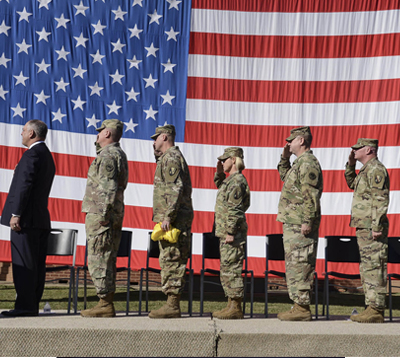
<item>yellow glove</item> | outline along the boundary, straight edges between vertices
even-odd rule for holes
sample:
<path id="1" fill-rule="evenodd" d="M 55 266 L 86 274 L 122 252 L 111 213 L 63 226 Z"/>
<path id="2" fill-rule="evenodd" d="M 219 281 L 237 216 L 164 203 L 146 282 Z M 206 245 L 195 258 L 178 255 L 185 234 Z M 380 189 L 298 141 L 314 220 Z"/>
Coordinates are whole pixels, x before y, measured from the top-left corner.
<path id="1" fill-rule="evenodd" d="M 154 227 L 153 231 L 151 235 L 151 239 L 154 241 L 165 240 L 171 243 L 175 243 L 179 240 L 178 239 L 181 232 L 179 229 L 175 228 L 170 225 L 170 229 L 169 231 L 165 231 L 161 229 L 161 223 L 157 223 Z"/>

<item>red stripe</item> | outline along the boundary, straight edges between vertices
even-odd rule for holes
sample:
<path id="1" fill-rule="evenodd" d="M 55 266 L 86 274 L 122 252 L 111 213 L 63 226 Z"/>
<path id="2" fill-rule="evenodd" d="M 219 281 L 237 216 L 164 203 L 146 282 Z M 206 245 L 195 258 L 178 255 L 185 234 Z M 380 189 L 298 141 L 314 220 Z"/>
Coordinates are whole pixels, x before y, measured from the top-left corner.
<path id="1" fill-rule="evenodd" d="M 281 191 L 282 187 L 282 183 L 277 170 L 245 169 L 243 173 L 247 178 L 251 191 Z M 81 176 L 83 172 L 82 169 L 87 163 L 86 157 L 78 156 L 71 156 L 64 154 L 56 154 L 57 175 L 61 175 L 86 178 L 87 175 Z M 154 176 L 155 167 L 155 163 L 135 162 L 129 162 L 130 172 L 129 182 L 134 183 L 152 185 Z M 193 188 L 204 189 L 216 189 L 213 179 L 215 172 L 215 168 L 211 167 L 203 167 L 189 166 Z M 346 192 L 350 191 L 345 182 L 344 177 L 344 170 L 323 170 L 324 186 L 324 192 Z M 21 153 L 20 148 L 0 146 L 0 167 L 6 169 L 13 169 L 20 158 Z M 400 168 L 388 169 L 390 178 L 395 178 L 400 176 Z M 400 181 L 391 180 L 391 190 L 400 190 Z M 285 129 L 285 137 L 289 130 Z M 70 164 L 68 171 L 61 168 L 67 169 Z M 359 137 L 364 137 L 360 133 Z M 278 164 L 279 158 L 276 159 Z M 271 135 L 271 139 L 275 138 Z"/>
<path id="2" fill-rule="evenodd" d="M 202 99 L 245 102 L 270 103 L 344 103 L 367 102 L 396 101 L 400 100 L 400 79 L 373 80 L 359 81 L 253 81 L 211 78 L 193 77 L 188 77 L 187 98 L 192 99 Z"/>
<path id="3" fill-rule="evenodd" d="M 225 34 L 191 32 L 189 54 L 224 56 L 260 58 L 336 58 L 390 56 L 398 56 L 400 53 L 400 34 L 398 33 L 371 35 L 337 36 L 256 36 Z"/>
<path id="4" fill-rule="evenodd" d="M 70 200 L 66 199 L 49 199 L 49 209 L 52 221 L 69 222 L 84 223 L 84 214 L 80 212 L 81 208 L 81 201 Z M 249 227 L 248 235 L 253 236 L 263 236 L 267 234 L 282 233 L 282 224 L 276 221 L 276 214 L 246 214 Z M 350 215 L 326 215 L 322 217 L 320 232 L 320 237 L 328 235 L 354 235 L 354 229 L 349 227 Z M 152 208 L 140 207 L 126 206 L 123 226 L 133 228 L 151 230 L 154 226 L 152 219 Z M 204 212 L 196 211 L 192 227 L 192 232 L 197 233 L 210 232 L 212 229 L 214 216 L 214 212 Z M 400 236 L 400 214 L 390 214 L 389 218 L 390 223 L 389 236 Z M 0 206 L 3 207 L 7 193 L 0 193 Z"/>
<path id="5" fill-rule="evenodd" d="M 208 123 L 187 121 L 185 131 L 185 142 L 188 143 L 232 146 L 255 147 L 283 147 L 286 139 L 290 133 L 290 129 L 297 126 L 282 126 L 247 125 L 216 123 Z M 314 126 L 310 128 L 313 135 L 313 140 L 312 147 L 317 148 L 330 148 L 338 147 L 349 148 L 356 143 L 358 138 L 378 138 L 380 146 L 396 146 L 399 144 L 400 132 L 400 124 L 390 124 L 386 125 L 362 125 L 340 126 Z"/>
<path id="6" fill-rule="evenodd" d="M 317 0 L 301 0 L 297 1 L 289 0 L 271 0 L 267 1 L 235 0 L 192 0 L 192 8 L 195 9 L 225 10 L 232 11 L 257 12 L 285 12 L 289 13 L 300 12 L 347 12 L 370 11 L 377 11 L 397 9 L 400 8 L 399 0 L 387 0 L 383 1 L 377 0 L 341 0 L 337 1 Z"/>

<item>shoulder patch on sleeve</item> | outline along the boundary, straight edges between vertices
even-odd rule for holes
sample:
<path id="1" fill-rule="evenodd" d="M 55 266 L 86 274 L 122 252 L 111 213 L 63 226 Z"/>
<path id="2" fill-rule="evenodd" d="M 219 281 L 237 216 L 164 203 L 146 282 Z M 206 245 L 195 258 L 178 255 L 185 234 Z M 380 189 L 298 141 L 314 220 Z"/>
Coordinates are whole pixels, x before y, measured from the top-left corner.
<path id="1" fill-rule="evenodd" d="M 235 204 L 239 204 L 243 199 L 243 191 L 241 187 L 242 186 L 236 186 L 233 190 L 229 196 L 229 200 Z"/>
<path id="2" fill-rule="evenodd" d="M 108 158 L 103 158 L 102 161 L 100 170 L 102 171 L 102 174 L 110 178 L 112 178 L 115 174 L 115 170 L 116 170 L 114 161 L 113 160 Z"/>
<path id="3" fill-rule="evenodd" d="M 165 178 L 166 182 L 175 182 L 178 177 L 180 173 L 180 167 L 174 162 L 170 162 L 172 163 L 168 163 L 165 173 Z"/>
<path id="4" fill-rule="evenodd" d="M 375 170 L 372 179 L 372 187 L 380 189 L 382 189 L 385 183 L 385 173 L 381 170 Z"/>
<path id="5" fill-rule="evenodd" d="M 305 174 L 304 179 L 305 183 L 307 183 L 311 185 L 316 186 L 318 182 L 319 174 L 317 170 L 313 168 L 309 168 L 308 172 Z"/>

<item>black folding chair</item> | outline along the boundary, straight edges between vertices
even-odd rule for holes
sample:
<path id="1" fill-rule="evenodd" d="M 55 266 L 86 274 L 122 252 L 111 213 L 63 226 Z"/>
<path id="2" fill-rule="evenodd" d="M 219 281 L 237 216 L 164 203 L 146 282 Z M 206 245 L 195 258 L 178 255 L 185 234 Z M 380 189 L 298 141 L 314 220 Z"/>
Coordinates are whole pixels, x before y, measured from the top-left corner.
<path id="1" fill-rule="evenodd" d="M 213 285 L 222 286 L 219 282 L 204 279 L 206 278 L 205 274 L 208 274 L 212 276 L 220 276 L 220 270 L 205 267 L 209 260 L 216 260 L 220 261 L 219 239 L 211 233 L 203 233 L 202 267 L 201 271 L 200 282 L 200 316 L 203 316 L 204 294 L 204 285 L 205 283 Z M 250 317 L 253 317 L 254 289 L 254 273 L 252 270 L 248 270 L 247 259 L 247 243 L 245 246 L 244 269 L 243 267 L 242 273 L 244 276 L 244 286 L 243 309 L 245 315 L 247 287 L 249 283 L 247 281 L 249 275 L 250 277 L 250 302 L 251 306 L 250 313 Z"/>
<path id="2" fill-rule="evenodd" d="M 388 263 L 395 264 L 400 264 L 400 237 L 388 237 Z M 388 273 L 387 277 L 389 285 L 389 313 L 390 321 L 394 320 L 393 319 L 392 308 L 392 291 L 393 287 L 400 288 L 399 283 L 396 283 L 396 285 L 392 285 L 394 280 L 400 280 L 400 274 L 396 272 Z"/>
<path id="3" fill-rule="evenodd" d="M 149 278 L 149 272 L 160 274 L 161 272 L 160 268 L 152 267 L 150 263 L 150 259 L 159 259 L 160 251 L 159 246 L 159 242 L 151 240 L 151 236 L 152 232 L 149 232 L 149 237 L 146 260 L 146 267 L 142 268 L 140 272 L 139 291 L 139 316 L 142 312 L 142 303 L 143 281 L 145 281 L 145 293 L 146 303 L 145 312 L 149 311 L 148 307 L 149 297 L 149 283 L 154 283 L 157 285 L 161 286 L 161 281 L 152 279 Z M 189 255 L 188 263 L 189 267 L 186 267 L 186 274 L 189 279 L 185 281 L 188 285 L 188 310 L 189 316 L 192 316 L 193 289 L 193 280 L 192 257 L 192 234 L 191 237 L 191 243 L 190 245 L 191 249 Z M 145 271 L 145 279 L 143 279 L 143 274 Z"/>
<path id="4" fill-rule="evenodd" d="M 130 231 L 122 230 L 120 245 L 118 250 L 117 257 L 127 257 L 127 266 L 123 267 L 117 267 L 117 272 L 127 271 L 126 288 L 127 286 L 126 311 L 126 315 L 130 314 L 129 313 L 130 283 L 131 269 L 131 262 L 132 232 Z M 77 268 L 76 284 L 75 301 L 75 313 L 77 313 L 77 308 L 79 285 L 79 280 L 83 281 L 84 285 L 84 309 L 86 309 L 87 303 L 87 283 L 88 281 L 92 282 L 92 280 L 87 278 L 88 267 L 87 264 L 87 247 L 86 245 L 85 254 L 84 265 Z M 84 275 L 83 279 L 79 279 L 79 275 L 80 271 L 83 271 Z M 124 280 L 116 280 L 116 282 L 121 281 L 126 281 Z"/>
<path id="5" fill-rule="evenodd" d="M 284 271 L 271 270 L 269 266 L 270 261 L 278 261 L 285 262 L 285 255 L 283 241 L 283 234 L 272 234 L 270 235 L 266 235 L 266 269 L 264 273 L 265 277 L 265 317 L 268 318 L 268 302 L 269 284 L 273 283 L 274 286 L 282 287 L 287 288 L 286 283 L 284 284 L 277 282 L 273 282 L 269 281 L 269 275 L 276 276 L 282 278 L 286 281 L 286 275 Z M 318 319 L 318 276 L 316 272 L 314 272 L 314 284 L 315 306 L 315 318 Z"/>
<path id="6" fill-rule="evenodd" d="M 348 289 L 349 287 L 330 282 L 329 278 L 332 277 L 344 279 L 349 279 L 353 280 L 360 279 L 360 274 L 349 274 L 344 272 L 330 271 L 329 268 L 329 263 L 360 263 L 360 256 L 356 236 L 326 236 L 325 258 L 324 287 L 324 292 L 323 315 L 325 314 L 325 303 L 326 305 L 326 319 L 329 320 L 329 286 Z M 352 288 L 353 289 L 359 289 L 363 286 Z"/>
<path id="7" fill-rule="evenodd" d="M 51 282 L 58 281 L 61 279 L 69 279 L 68 309 L 67 311 L 70 315 L 71 302 L 73 299 L 75 286 L 74 282 L 75 274 L 75 264 L 78 230 L 72 229 L 52 229 L 50 233 L 48 238 L 47 255 L 64 256 L 71 256 L 71 263 L 66 265 L 46 267 L 46 273 L 51 272 L 55 272 L 60 271 L 69 270 L 70 273 L 68 278 L 60 278 L 47 280 L 44 282 Z"/>

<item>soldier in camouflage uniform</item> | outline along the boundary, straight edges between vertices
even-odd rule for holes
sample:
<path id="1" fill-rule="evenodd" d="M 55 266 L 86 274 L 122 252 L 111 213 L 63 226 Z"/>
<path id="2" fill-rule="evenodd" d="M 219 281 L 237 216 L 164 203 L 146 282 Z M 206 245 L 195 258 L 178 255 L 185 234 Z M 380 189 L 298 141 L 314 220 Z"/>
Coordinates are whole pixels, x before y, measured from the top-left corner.
<path id="1" fill-rule="evenodd" d="M 389 201 L 389 178 L 386 168 L 377 158 L 378 140 L 372 139 L 360 138 L 352 148 L 345 170 L 345 179 L 350 189 L 354 190 L 350 226 L 356 228 L 356 233 L 360 254 L 360 273 L 365 295 L 366 310 L 360 314 L 350 316 L 351 320 L 362 323 L 383 323 L 386 293 L 388 245 L 387 240 L 389 222 L 387 216 Z M 355 166 L 357 160 L 364 164 L 357 175 L 355 171 Z"/>
<path id="2" fill-rule="evenodd" d="M 243 312 L 241 303 L 244 295 L 244 287 L 242 275 L 243 263 L 248 229 L 245 214 L 250 205 L 250 191 L 247 181 L 242 172 L 245 167 L 243 161 L 244 157 L 242 148 L 236 147 L 230 147 L 225 149 L 224 154 L 218 157 L 217 170 L 214 177 L 214 181 L 218 189 L 215 210 L 215 219 L 214 224 L 215 236 L 219 238 L 220 248 L 220 278 L 225 294 L 228 298 L 228 303 L 227 307 L 219 311 L 213 312 L 213 317 L 223 319 L 243 319 Z M 229 173 L 228 179 L 224 172 Z"/>
<path id="3" fill-rule="evenodd" d="M 81 315 L 85 317 L 112 317 L 116 315 L 113 303 L 113 298 L 115 290 L 116 268 L 116 259 L 121 237 L 122 223 L 124 215 L 124 191 L 127 187 L 128 177 L 128 167 L 126 155 L 120 146 L 119 141 L 122 136 L 123 123 L 117 119 L 105 120 L 97 130 L 98 134 L 96 144 L 97 156 L 89 168 L 85 195 L 83 200 L 82 211 L 86 213 L 85 223 L 87 240 L 88 268 L 92 279 L 96 288 L 97 294 L 100 299 L 98 305 L 93 308 L 82 311 Z"/>
<path id="4" fill-rule="evenodd" d="M 293 309 L 278 314 L 279 319 L 285 321 L 308 321 L 312 320 L 310 308 L 313 277 L 315 269 L 319 227 L 321 218 L 320 203 L 323 187 L 323 181 L 321 168 L 319 162 L 310 149 L 312 137 L 309 127 L 299 127 L 291 130 L 291 135 L 286 139 L 287 143 L 284 148 L 278 165 L 278 169 L 281 179 L 284 183 L 280 197 L 277 221 L 283 222 L 283 235 L 285 254 L 286 278 L 290 300 L 294 301 Z M 289 160 L 292 153 L 297 156 L 292 166 Z"/>
<path id="5" fill-rule="evenodd" d="M 176 318 L 181 317 L 180 306 L 180 297 L 185 285 L 185 271 L 191 248 L 191 227 L 193 219 L 193 210 L 191 197 L 192 189 L 191 180 L 188 166 L 178 147 L 174 144 L 176 132 L 174 125 L 167 125 L 156 128 L 156 133 L 151 137 L 154 141 L 153 148 L 157 163 L 154 179 L 153 206 L 153 222 L 161 222 L 161 228 L 166 232 L 173 226 L 181 231 L 177 243 L 171 243 L 165 240 L 159 240 L 160 254 L 159 260 L 161 269 L 162 290 L 167 296 L 167 303 L 158 310 L 152 310 L 149 314 L 149 318 Z"/>

